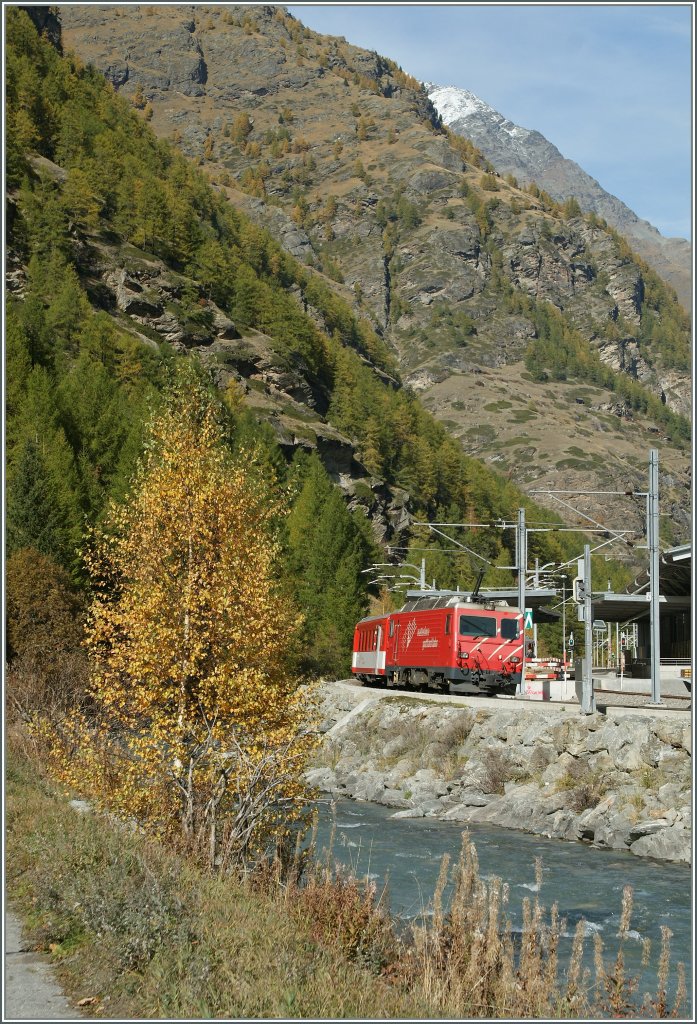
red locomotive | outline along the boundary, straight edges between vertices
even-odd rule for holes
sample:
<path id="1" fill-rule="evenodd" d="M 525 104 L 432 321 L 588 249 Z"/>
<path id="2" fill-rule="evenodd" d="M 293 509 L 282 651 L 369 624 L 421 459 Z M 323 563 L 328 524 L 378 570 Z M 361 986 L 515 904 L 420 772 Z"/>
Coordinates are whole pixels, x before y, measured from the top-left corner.
<path id="1" fill-rule="evenodd" d="M 362 682 L 392 684 L 405 688 L 417 688 L 429 685 L 455 693 L 513 692 L 521 681 L 523 669 L 523 617 L 520 610 L 496 603 L 464 601 L 461 594 L 417 597 L 409 601 L 397 612 L 365 618 L 356 625 L 354 636 L 352 671 Z"/>

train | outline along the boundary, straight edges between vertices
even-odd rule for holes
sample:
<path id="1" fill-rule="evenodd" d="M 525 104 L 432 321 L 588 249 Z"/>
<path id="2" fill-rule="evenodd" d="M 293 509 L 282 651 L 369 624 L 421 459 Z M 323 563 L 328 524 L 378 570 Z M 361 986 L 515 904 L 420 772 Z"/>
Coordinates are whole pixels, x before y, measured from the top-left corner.
<path id="1" fill-rule="evenodd" d="M 434 688 L 443 692 L 473 694 L 514 693 L 520 686 L 524 671 L 524 624 L 522 612 L 503 603 L 465 599 L 464 595 L 446 594 L 418 596 L 407 601 L 399 611 L 365 617 L 355 626 L 352 657 L 352 674 L 364 684 L 392 686 L 407 689 Z"/>

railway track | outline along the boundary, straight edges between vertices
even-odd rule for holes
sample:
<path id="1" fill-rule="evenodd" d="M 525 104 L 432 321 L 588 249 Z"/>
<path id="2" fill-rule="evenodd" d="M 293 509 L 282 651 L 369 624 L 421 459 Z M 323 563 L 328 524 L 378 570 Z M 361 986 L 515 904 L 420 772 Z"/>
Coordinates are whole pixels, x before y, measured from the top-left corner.
<path id="1" fill-rule="evenodd" d="M 685 713 L 691 712 L 691 695 L 670 694 L 662 696 L 662 703 L 658 707 L 650 704 L 650 694 L 624 691 L 595 690 L 596 706 L 633 709 L 645 709 L 651 712 L 673 712 L 677 711 Z"/>
<path id="2" fill-rule="evenodd" d="M 645 700 L 648 698 L 648 694 L 635 691 L 625 691 L 617 690 L 601 689 L 595 691 L 596 698 L 600 695 L 611 695 L 619 697 L 624 697 L 639 698 Z M 687 693 L 683 695 L 677 694 L 670 694 L 665 699 L 673 701 L 684 701 L 689 703 L 691 700 L 691 695 Z"/>

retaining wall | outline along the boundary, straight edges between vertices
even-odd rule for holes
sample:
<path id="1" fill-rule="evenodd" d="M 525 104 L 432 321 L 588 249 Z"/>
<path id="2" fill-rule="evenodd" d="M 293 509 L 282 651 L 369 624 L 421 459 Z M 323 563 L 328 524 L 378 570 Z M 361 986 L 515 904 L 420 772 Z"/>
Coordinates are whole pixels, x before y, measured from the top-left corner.
<path id="1" fill-rule="evenodd" d="M 464 822 L 484 822 L 566 840 L 577 840 L 665 860 L 690 863 L 691 856 L 691 723 L 688 715 L 665 716 L 627 713 L 612 717 L 597 713 L 583 717 L 577 710 L 538 705 L 532 708 L 509 702 L 500 707 L 429 702 L 415 697 L 377 694 L 336 682 L 323 687 L 324 741 L 316 766 L 309 772 L 309 781 L 327 793 L 394 806 L 396 814 L 405 817 L 431 816 Z"/>

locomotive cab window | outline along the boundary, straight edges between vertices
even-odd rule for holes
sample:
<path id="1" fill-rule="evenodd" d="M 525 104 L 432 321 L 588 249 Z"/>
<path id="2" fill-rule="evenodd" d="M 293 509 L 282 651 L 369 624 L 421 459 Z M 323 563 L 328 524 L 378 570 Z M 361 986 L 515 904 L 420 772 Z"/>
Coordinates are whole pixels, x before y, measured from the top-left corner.
<path id="1" fill-rule="evenodd" d="M 389 627 L 389 635 L 391 638 L 394 634 L 394 620 L 390 618 Z"/>
<path id="2" fill-rule="evenodd" d="M 496 637 L 496 619 L 493 617 L 477 615 L 460 615 L 459 622 L 459 633 L 461 636 L 482 637 Z"/>
<path id="3" fill-rule="evenodd" d="M 506 618 L 501 619 L 501 638 L 512 640 L 518 639 L 519 634 L 518 623 L 518 619 Z"/>

